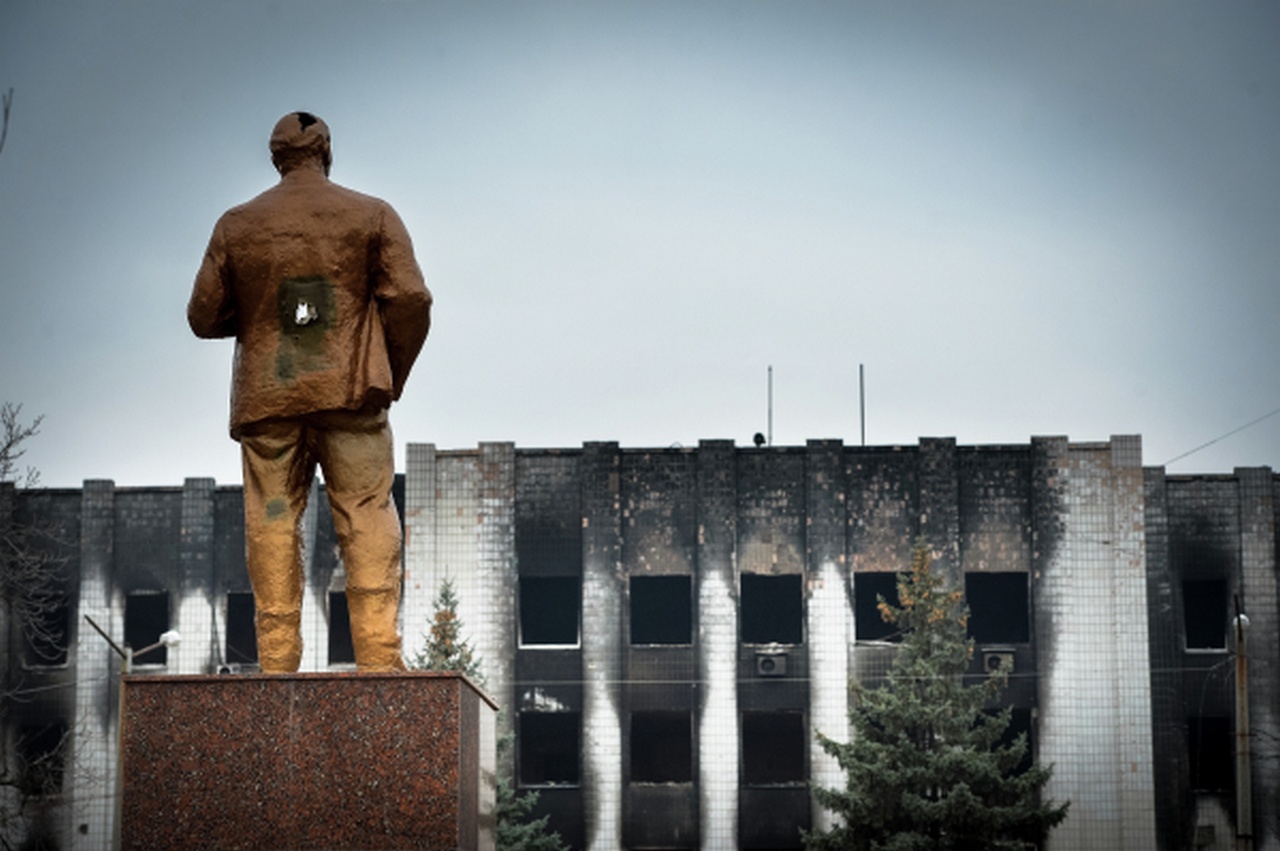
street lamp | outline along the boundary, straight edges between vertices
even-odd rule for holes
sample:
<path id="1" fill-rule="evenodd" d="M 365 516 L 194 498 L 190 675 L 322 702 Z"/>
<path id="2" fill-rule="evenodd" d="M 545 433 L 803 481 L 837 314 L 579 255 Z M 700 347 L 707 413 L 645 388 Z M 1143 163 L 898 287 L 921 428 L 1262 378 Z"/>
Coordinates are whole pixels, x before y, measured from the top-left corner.
<path id="1" fill-rule="evenodd" d="M 1235 761 L 1236 777 L 1236 846 L 1239 851 L 1249 851 L 1252 847 L 1252 802 L 1250 754 L 1246 640 L 1249 618 L 1241 611 L 1240 598 L 1236 594 L 1235 601 L 1236 616 L 1233 620 L 1235 639 L 1236 683 L 1236 757 Z"/>
<path id="2" fill-rule="evenodd" d="M 177 646 L 182 639 L 177 630 L 169 630 L 161 634 L 158 641 L 135 652 L 127 645 L 122 648 L 90 617 L 86 614 L 84 618 L 122 659 L 121 682 L 119 692 L 117 715 L 117 757 L 116 761 L 117 771 L 113 819 L 114 847 L 120 847 L 120 837 L 123 800 L 123 732 L 125 691 L 124 686 L 124 676 L 130 674 L 134 658 L 163 647 Z"/>

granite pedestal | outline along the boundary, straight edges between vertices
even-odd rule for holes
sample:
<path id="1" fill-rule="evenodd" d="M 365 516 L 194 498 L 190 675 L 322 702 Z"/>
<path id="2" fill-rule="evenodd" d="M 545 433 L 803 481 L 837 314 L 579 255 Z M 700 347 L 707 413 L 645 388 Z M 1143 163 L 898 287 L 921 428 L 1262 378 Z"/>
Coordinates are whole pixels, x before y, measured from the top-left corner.
<path id="1" fill-rule="evenodd" d="M 190 676 L 128 676 L 124 678 L 121 846 L 126 849 L 492 849 L 492 831 L 495 705 L 466 678 L 452 674 L 412 672 L 408 673 Z"/>

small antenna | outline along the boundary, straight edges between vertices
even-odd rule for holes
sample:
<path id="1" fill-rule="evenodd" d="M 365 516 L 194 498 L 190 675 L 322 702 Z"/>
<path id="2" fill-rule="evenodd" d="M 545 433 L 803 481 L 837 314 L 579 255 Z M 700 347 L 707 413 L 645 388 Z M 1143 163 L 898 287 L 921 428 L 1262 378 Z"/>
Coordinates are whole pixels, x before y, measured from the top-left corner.
<path id="1" fill-rule="evenodd" d="M 767 445 L 771 447 L 773 443 L 773 367 L 769 364 L 767 372 L 768 413 L 767 418 Z"/>
<path id="2" fill-rule="evenodd" d="M 860 415 L 861 437 L 861 445 L 865 447 L 866 443 L 865 393 L 864 365 L 859 363 L 859 395 Z"/>

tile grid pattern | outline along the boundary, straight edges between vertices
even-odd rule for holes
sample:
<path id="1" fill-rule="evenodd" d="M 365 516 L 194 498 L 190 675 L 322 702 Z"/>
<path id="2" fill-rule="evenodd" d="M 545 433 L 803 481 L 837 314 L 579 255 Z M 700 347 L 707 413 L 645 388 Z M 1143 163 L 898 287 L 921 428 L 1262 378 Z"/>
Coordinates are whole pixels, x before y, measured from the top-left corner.
<path id="1" fill-rule="evenodd" d="M 737 830 L 739 782 L 737 687 L 738 594 L 735 579 L 735 508 L 734 449 L 727 441 L 703 441 L 700 446 L 698 465 L 699 512 L 697 568 L 699 627 L 699 678 L 703 685 L 698 736 L 699 748 L 699 783 L 701 798 L 701 847 L 710 851 L 729 851 L 738 847 Z"/>
<path id="2" fill-rule="evenodd" d="M 1154 849 L 1155 836 L 1150 727 L 1151 712 L 1149 671 L 1146 659 L 1146 592 L 1142 555 L 1142 472 L 1132 455 L 1141 450 L 1119 443 L 1114 459 L 1111 447 L 1072 446 L 1059 473 L 1067 476 L 1062 509 L 1065 528 L 1038 584 L 1042 615 L 1053 634 L 1041 630 L 1041 762 L 1055 764 L 1055 773 L 1045 797 L 1073 803 L 1067 821 L 1050 835 L 1048 847 L 1054 851 L 1070 851 L 1099 848 Z"/>

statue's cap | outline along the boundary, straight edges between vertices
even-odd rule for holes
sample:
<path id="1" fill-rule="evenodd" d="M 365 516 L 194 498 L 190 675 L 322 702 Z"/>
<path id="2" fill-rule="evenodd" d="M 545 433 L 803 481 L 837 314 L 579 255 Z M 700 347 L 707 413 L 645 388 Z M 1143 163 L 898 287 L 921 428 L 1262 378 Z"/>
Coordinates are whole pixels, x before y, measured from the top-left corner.
<path id="1" fill-rule="evenodd" d="M 270 150 L 273 156 L 285 152 L 314 153 L 324 158 L 330 149 L 330 132 L 326 123 L 315 115 L 307 112 L 294 112 L 286 115 L 278 121 L 273 130 L 270 140 Z"/>

